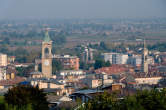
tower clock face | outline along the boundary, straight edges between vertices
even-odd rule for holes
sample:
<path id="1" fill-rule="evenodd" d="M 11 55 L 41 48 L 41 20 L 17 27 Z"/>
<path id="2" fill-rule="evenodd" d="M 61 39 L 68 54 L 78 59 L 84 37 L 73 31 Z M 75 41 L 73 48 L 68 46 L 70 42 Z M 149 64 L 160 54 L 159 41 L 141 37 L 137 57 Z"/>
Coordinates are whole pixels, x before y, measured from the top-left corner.
<path id="1" fill-rule="evenodd" d="M 44 63 L 47 67 L 49 65 L 49 61 L 47 60 L 45 60 Z"/>

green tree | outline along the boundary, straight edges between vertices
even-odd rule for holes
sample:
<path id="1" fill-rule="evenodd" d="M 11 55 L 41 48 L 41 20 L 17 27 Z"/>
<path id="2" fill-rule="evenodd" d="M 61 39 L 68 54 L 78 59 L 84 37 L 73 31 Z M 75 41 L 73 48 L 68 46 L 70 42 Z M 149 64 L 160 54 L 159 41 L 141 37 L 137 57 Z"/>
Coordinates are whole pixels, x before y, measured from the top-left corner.
<path id="1" fill-rule="evenodd" d="M 88 64 L 84 62 L 80 61 L 80 69 L 87 70 L 92 67 L 94 67 L 94 64 Z"/>
<path id="2" fill-rule="evenodd" d="M 27 107 L 29 109 L 32 107 L 33 110 L 48 110 L 48 103 L 46 99 L 46 94 L 42 91 L 44 90 L 42 90 L 37 87 L 27 86 L 19 85 L 17 86 L 12 88 L 8 90 L 8 92 L 4 95 L 5 97 L 5 101 L 6 101 L 8 105 L 17 106 L 19 109 L 23 107 Z"/>
<path id="3" fill-rule="evenodd" d="M 104 67 L 109 67 L 111 65 L 109 61 L 105 62 L 105 61 L 101 59 L 97 59 L 95 62 L 94 67 L 96 69 Z"/>
<path id="4" fill-rule="evenodd" d="M 137 92 L 137 94 L 134 94 L 136 95 L 126 97 L 121 103 L 121 110 L 123 109 L 124 110 L 166 110 L 166 104 L 165 106 L 166 100 L 166 89 L 164 89 L 160 91 L 154 89 L 154 90 L 149 91 L 147 90 Z"/>
<path id="5" fill-rule="evenodd" d="M 85 105 L 83 108 L 85 109 L 83 110 L 118 110 L 118 105 L 117 100 L 118 102 L 116 95 L 115 94 L 111 94 L 107 92 L 102 93 L 104 94 L 99 94 L 98 96 L 91 100 L 87 103 Z"/>
<path id="6" fill-rule="evenodd" d="M 164 89 L 160 91 L 154 89 L 154 90 L 149 91 L 147 90 L 137 92 L 136 94 L 124 97 L 122 98 L 124 99 L 119 99 L 118 100 L 117 95 L 108 93 L 106 92 L 102 94 L 100 94 L 91 100 L 88 101 L 85 105 L 86 106 L 81 107 L 81 110 L 82 110 L 83 107 L 83 110 L 166 110 L 166 89 Z"/>
<path id="7" fill-rule="evenodd" d="M 54 74 L 55 74 L 64 68 L 63 67 L 63 66 L 61 62 L 55 59 L 53 59 L 52 64 L 52 70 Z"/>
<path id="8" fill-rule="evenodd" d="M 95 62 L 94 67 L 96 69 L 100 68 L 104 66 L 104 61 L 102 60 L 97 59 Z"/>
<path id="9" fill-rule="evenodd" d="M 107 67 L 111 66 L 110 61 L 106 61 L 108 62 L 105 62 L 104 66 Z"/>

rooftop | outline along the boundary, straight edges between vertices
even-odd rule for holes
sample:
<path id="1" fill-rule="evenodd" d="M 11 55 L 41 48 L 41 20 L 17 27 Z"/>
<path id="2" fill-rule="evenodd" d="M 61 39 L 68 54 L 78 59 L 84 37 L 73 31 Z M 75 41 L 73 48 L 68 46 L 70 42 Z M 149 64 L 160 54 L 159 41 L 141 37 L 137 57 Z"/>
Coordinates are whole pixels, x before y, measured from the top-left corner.
<path id="1" fill-rule="evenodd" d="M 54 58 L 67 58 L 65 59 L 74 58 L 79 58 L 76 56 L 64 55 L 53 55 Z"/>
<path id="2" fill-rule="evenodd" d="M 16 77 L 16 78 L 8 80 L 1 80 L 0 82 L 0 86 L 8 86 L 15 85 L 21 82 L 25 81 L 25 78 L 20 77 Z"/>
<path id="3" fill-rule="evenodd" d="M 128 68 L 127 68 L 122 65 L 113 65 L 109 67 L 103 67 L 96 70 L 94 71 L 99 74 L 103 72 L 107 74 L 117 74 L 122 73 L 128 71 Z"/>
<path id="4" fill-rule="evenodd" d="M 86 90 L 82 90 L 74 92 L 73 94 L 90 94 L 100 92 L 104 92 L 100 90 L 87 89 Z"/>
<path id="5" fill-rule="evenodd" d="M 30 78 L 26 81 L 32 82 L 30 81 L 37 81 L 45 83 L 52 83 L 60 85 L 63 85 L 55 79 L 41 78 Z"/>
<path id="6" fill-rule="evenodd" d="M 43 74 L 41 72 L 37 71 L 29 73 L 32 75 Z"/>

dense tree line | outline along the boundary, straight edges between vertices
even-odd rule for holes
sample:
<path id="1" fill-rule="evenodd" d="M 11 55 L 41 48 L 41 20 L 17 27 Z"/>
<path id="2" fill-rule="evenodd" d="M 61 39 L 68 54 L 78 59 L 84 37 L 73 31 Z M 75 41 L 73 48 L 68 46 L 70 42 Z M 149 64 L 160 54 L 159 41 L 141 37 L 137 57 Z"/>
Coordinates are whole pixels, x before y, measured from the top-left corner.
<path id="1" fill-rule="evenodd" d="M 163 52 L 165 52 L 166 48 L 166 43 L 156 43 L 158 44 L 150 45 L 149 44 L 148 49 L 151 50 L 157 50 Z"/>
<path id="2" fill-rule="evenodd" d="M 101 94 L 99 94 L 94 98 L 90 100 L 86 103 L 80 106 L 78 110 L 166 110 L 166 89 L 160 90 L 152 89 L 154 90 L 150 90 L 138 91 L 136 94 L 127 96 L 122 98 L 119 98 L 117 93 L 111 93 L 105 92 Z M 4 96 L 3 98 L 1 95 L 0 100 L 0 109 L 5 110 L 48 110 L 48 103 L 46 100 L 46 94 L 41 90 L 37 87 L 28 86 L 18 85 L 20 86 L 13 87 L 13 88 L 8 90 L 8 91 Z"/>
<path id="3" fill-rule="evenodd" d="M 0 97 L 0 110 L 46 110 L 50 109 L 48 107 L 48 103 L 46 99 L 46 94 L 42 91 L 44 90 L 42 90 L 37 87 L 27 86 L 19 85 L 17 86 L 12 88 L 8 90 L 8 92 L 4 95 L 4 99 L 3 97 Z"/>
<path id="4" fill-rule="evenodd" d="M 101 42 L 99 46 L 98 44 L 92 45 L 90 43 L 89 47 L 96 49 L 102 52 L 120 52 L 124 53 L 127 52 L 126 48 L 130 48 L 129 49 L 139 53 L 142 52 L 141 50 L 139 49 L 144 47 L 143 43 L 139 44 L 126 44 L 122 43 L 120 44 L 116 44 L 116 45 L 111 43 Z M 166 48 L 166 43 L 158 43 L 151 45 L 147 45 L 147 48 L 150 50 L 157 50 L 163 52 L 165 52 Z"/>
<path id="5" fill-rule="evenodd" d="M 80 69 L 87 70 L 89 70 L 87 69 L 94 67 L 92 68 L 96 69 L 104 67 L 108 67 L 111 66 L 110 62 L 108 61 L 106 62 L 102 59 L 97 59 L 96 58 L 95 63 L 88 63 L 88 64 L 84 62 L 80 62 Z"/>
<path id="6" fill-rule="evenodd" d="M 98 44 L 92 45 L 90 43 L 89 47 L 95 49 L 96 49 L 102 52 L 126 52 L 126 48 L 127 46 L 123 43 L 122 43 L 118 45 L 112 44 L 113 43 L 108 43 L 101 41 L 103 42 L 100 42 L 99 46 Z"/>
<path id="7" fill-rule="evenodd" d="M 15 32 L 4 32 L 2 33 L 3 37 L 1 37 L 2 42 L 1 40 L 0 44 L 4 44 L 16 46 L 21 45 L 23 46 L 28 45 L 28 41 L 32 42 L 30 43 L 31 45 L 36 44 L 36 45 L 39 44 L 32 41 L 36 40 L 40 40 L 44 38 L 45 34 L 43 31 L 39 32 L 36 31 L 36 30 L 32 30 L 25 33 L 17 32 L 13 31 Z M 66 33 L 62 31 L 60 32 L 50 31 L 49 34 L 53 43 L 58 45 L 62 44 L 66 42 Z"/>
<path id="8" fill-rule="evenodd" d="M 124 99 L 120 99 L 114 94 L 110 94 L 106 92 L 103 94 L 98 95 L 97 97 L 93 99 L 88 102 L 83 106 L 79 109 L 82 110 L 166 110 L 166 89 L 164 89 L 160 91 L 158 90 L 153 90 L 149 91 L 145 90 L 146 91 L 140 91 L 138 92 L 134 95 L 124 97 Z"/>
<path id="9" fill-rule="evenodd" d="M 3 53 L 8 55 L 9 56 L 16 56 L 16 57 L 15 61 L 21 63 L 30 63 L 34 62 L 35 58 L 39 58 L 41 55 L 41 51 L 39 50 L 35 51 L 37 50 L 29 50 L 22 47 L 17 47 L 17 48 L 13 50 L 9 49 L 10 47 L 7 45 L 1 45 L 0 48 L 0 53 Z"/>

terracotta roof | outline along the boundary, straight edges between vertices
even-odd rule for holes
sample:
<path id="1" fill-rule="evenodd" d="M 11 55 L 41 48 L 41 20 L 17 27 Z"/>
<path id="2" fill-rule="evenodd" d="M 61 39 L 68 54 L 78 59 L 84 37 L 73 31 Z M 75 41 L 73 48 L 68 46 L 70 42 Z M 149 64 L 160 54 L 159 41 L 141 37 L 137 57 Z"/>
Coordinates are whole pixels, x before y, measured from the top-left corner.
<path id="1" fill-rule="evenodd" d="M 120 73 L 125 72 L 129 69 L 128 68 L 121 65 L 113 65 L 109 67 L 103 67 L 96 70 L 95 71 L 96 73 L 100 73 L 105 72 L 107 74 L 116 74 Z"/>
<path id="2" fill-rule="evenodd" d="M 6 86 L 15 85 L 23 81 L 25 81 L 25 78 L 19 77 L 14 78 L 16 79 L 5 80 L 1 80 L 0 82 L 0 86 Z"/>

